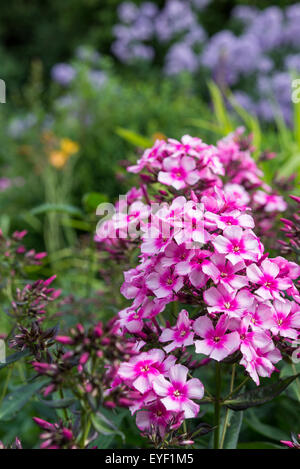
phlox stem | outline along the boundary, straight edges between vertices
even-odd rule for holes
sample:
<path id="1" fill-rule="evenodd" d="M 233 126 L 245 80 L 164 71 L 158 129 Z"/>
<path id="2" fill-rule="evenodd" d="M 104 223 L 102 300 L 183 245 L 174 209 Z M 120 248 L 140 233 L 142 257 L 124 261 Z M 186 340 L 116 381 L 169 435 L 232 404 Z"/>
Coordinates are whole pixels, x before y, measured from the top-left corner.
<path id="1" fill-rule="evenodd" d="M 220 364 L 216 361 L 215 374 L 216 390 L 214 408 L 214 423 L 215 427 L 214 434 L 214 449 L 218 449 L 219 447 L 220 429 L 220 425 L 221 403 L 221 368 Z"/>
<path id="2" fill-rule="evenodd" d="M 222 449 L 224 444 L 226 433 L 228 425 L 229 415 L 229 408 L 227 408 L 226 411 L 223 429 L 221 439 L 220 445 L 220 449 Z M 230 385 L 230 394 L 232 393 L 234 385 L 235 373 L 235 369 L 236 365 L 234 364 L 233 363 L 232 369 Z"/>

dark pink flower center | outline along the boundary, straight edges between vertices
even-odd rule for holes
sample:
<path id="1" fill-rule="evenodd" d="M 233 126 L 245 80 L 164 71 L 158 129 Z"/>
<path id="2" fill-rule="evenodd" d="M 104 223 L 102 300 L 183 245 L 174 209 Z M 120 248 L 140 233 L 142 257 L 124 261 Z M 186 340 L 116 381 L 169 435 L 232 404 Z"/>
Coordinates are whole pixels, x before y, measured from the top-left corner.
<path id="1" fill-rule="evenodd" d="M 174 179 L 180 180 L 185 179 L 186 175 L 186 173 L 184 169 L 182 168 L 173 168 L 172 171 L 172 175 Z"/>

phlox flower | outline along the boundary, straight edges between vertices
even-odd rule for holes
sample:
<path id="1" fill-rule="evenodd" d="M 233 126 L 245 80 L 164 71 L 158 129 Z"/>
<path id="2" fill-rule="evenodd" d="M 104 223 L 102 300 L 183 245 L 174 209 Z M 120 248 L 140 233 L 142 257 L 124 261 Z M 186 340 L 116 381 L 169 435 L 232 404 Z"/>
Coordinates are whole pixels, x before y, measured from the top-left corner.
<path id="1" fill-rule="evenodd" d="M 184 196 L 178 196 L 172 201 L 171 205 L 164 203 L 162 207 L 161 207 L 154 213 L 157 218 L 159 228 L 161 225 L 161 221 L 175 225 L 177 220 L 181 221 L 187 201 Z"/>
<path id="2" fill-rule="evenodd" d="M 228 327 L 230 330 L 238 332 L 240 340 L 240 345 L 239 347 L 243 355 L 250 361 L 257 348 L 262 349 L 268 346 L 272 340 L 270 334 L 263 330 L 259 331 L 258 330 L 254 331 L 249 328 L 250 318 L 245 317 L 241 320 L 235 319 L 230 320 Z"/>
<path id="3" fill-rule="evenodd" d="M 273 315 L 271 306 L 267 304 L 254 301 L 251 307 L 247 309 L 244 313 L 244 317 L 249 318 L 249 325 L 253 331 L 270 330 L 270 328 L 273 323 Z"/>
<path id="4" fill-rule="evenodd" d="M 300 276 L 300 266 L 294 262 L 289 261 L 281 256 L 274 257 L 271 261 L 278 265 L 279 269 L 279 277 L 287 277 L 292 280 L 297 280 Z"/>
<path id="5" fill-rule="evenodd" d="M 138 411 L 142 409 L 151 405 L 157 401 L 157 397 L 155 393 L 152 388 L 145 392 L 146 393 L 141 393 L 135 390 L 134 391 L 132 390 L 128 391 L 127 396 L 131 403 L 129 406 L 129 409 L 131 413 L 131 415 L 133 415 Z"/>
<path id="6" fill-rule="evenodd" d="M 300 307 L 297 303 L 291 302 L 287 300 L 284 301 L 274 300 L 272 306 L 273 311 L 273 315 L 270 330 L 275 335 L 279 335 L 283 337 L 287 337 L 293 339 L 297 339 L 300 333 Z"/>
<path id="7" fill-rule="evenodd" d="M 177 245 L 173 240 L 166 248 L 164 253 L 165 255 L 161 262 L 164 267 L 168 267 L 185 261 L 191 257 L 192 252 L 186 248 L 185 244 L 183 244 Z"/>
<path id="8" fill-rule="evenodd" d="M 136 420 L 137 427 L 143 432 L 152 432 L 152 429 L 158 429 L 159 435 L 163 438 L 166 432 L 166 428 L 171 425 L 173 429 L 177 428 L 182 424 L 183 416 L 167 410 L 165 406 L 158 400 L 157 400 L 149 406 L 146 410 L 142 410 L 137 413 Z"/>
<path id="9" fill-rule="evenodd" d="M 122 285 L 120 289 L 121 292 L 123 296 L 127 299 L 135 299 L 138 294 L 144 287 L 144 277 L 142 273 L 137 269 L 132 269 L 128 270 L 130 271 L 124 272 L 124 276 L 125 280 Z"/>
<path id="10" fill-rule="evenodd" d="M 136 311 L 133 309 L 129 307 L 119 312 L 118 316 L 119 316 L 118 324 L 122 331 L 124 327 L 128 332 L 132 333 L 136 333 L 140 332 L 143 328 L 144 324 L 143 319 L 143 310 Z"/>
<path id="11" fill-rule="evenodd" d="M 194 159 L 188 156 L 178 157 L 171 156 L 163 159 L 163 171 L 160 171 L 158 175 L 158 181 L 164 184 L 169 185 L 173 187 L 177 190 L 180 190 L 184 188 L 188 185 L 193 185 L 197 183 L 200 177 L 200 176 L 196 168 L 196 163 Z"/>
<path id="12" fill-rule="evenodd" d="M 122 310 L 118 314 L 119 318 L 116 324 L 116 330 L 120 333 L 124 333 L 126 330 L 131 333 L 137 333 L 141 332 L 144 326 L 144 320 L 152 318 L 164 310 L 166 303 L 164 299 L 160 299 L 150 300 L 147 297 L 140 305 L 140 301 L 134 301 L 131 306 Z"/>
<path id="13" fill-rule="evenodd" d="M 259 190 L 254 193 L 253 198 L 254 202 L 260 206 L 264 206 L 264 210 L 267 212 L 281 212 L 286 210 L 287 209 L 287 205 L 283 198 L 281 196 L 274 194 L 267 194 L 267 193 L 260 190 Z"/>
<path id="14" fill-rule="evenodd" d="M 244 260 L 248 260 L 257 261 L 261 256 L 260 246 L 257 238 L 251 230 L 244 231 L 240 226 L 232 226 L 227 228 L 223 231 L 223 235 L 218 235 L 212 242 L 217 252 L 225 255 L 228 260 L 234 265 Z"/>
<path id="15" fill-rule="evenodd" d="M 184 156 L 185 154 L 194 157 L 199 158 L 199 154 L 209 146 L 200 139 L 201 138 L 196 137 L 192 137 L 188 135 L 184 135 L 181 139 L 181 141 L 177 141 L 176 139 L 168 138 L 168 149 L 173 156 Z"/>
<path id="16" fill-rule="evenodd" d="M 203 272 L 214 281 L 215 284 L 221 284 L 229 290 L 238 289 L 242 288 L 248 285 L 248 281 L 246 275 L 236 275 L 236 273 L 244 269 L 245 265 L 243 261 L 239 262 L 234 265 L 221 254 L 213 254 L 208 261 L 203 262 L 202 267 Z"/>
<path id="17" fill-rule="evenodd" d="M 211 173 L 211 175 L 221 175 L 223 176 L 225 174 L 224 167 L 218 156 L 216 147 L 212 145 L 210 145 L 206 149 L 205 148 L 201 154 L 201 165 L 203 169 L 209 169 Z M 203 170 L 201 172 L 201 177 L 203 174 Z"/>
<path id="18" fill-rule="evenodd" d="M 135 201 L 129 206 L 127 214 L 120 211 L 113 215 L 112 219 L 114 222 L 115 229 L 128 230 L 128 234 L 132 237 L 138 236 L 136 229 L 141 222 L 147 220 L 150 214 L 150 210 L 151 210 L 149 206 L 140 201 Z"/>
<path id="19" fill-rule="evenodd" d="M 202 267 L 206 261 L 206 258 L 211 255 L 211 252 L 207 250 L 201 250 L 191 250 L 191 256 L 185 261 L 180 262 L 176 264 L 175 268 L 175 272 L 180 275 L 188 275 L 189 280 L 195 288 L 201 288 L 207 283 L 208 277 L 204 272 Z"/>
<path id="20" fill-rule="evenodd" d="M 164 351 L 157 349 L 153 349 L 148 352 L 144 352 L 132 358 L 129 362 L 121 364 L 118 373 L 121 378 L 132 385 L 136 389 L 142 393 L 144 393 L 152 388 L 153 379 L 163 372 L 166 373 L 175 362 L 176 358 L 170 355 L 164 362 L 165 356 Z"/>
<path id="21" fill-rule="evenodd" d="M 225 194 L 228 203 L 231 205 L 232 209 L 245 209 L 249 203 L 250 202 L 250 198 L 249 194 L 242 185 L 234 183 L 228 183 L 223 187 Z"/>
<path id="22" fill-rule="evenodd" d="M 250 293 L 248 289 L 243 289 L 239 291 L 228 291 L 222 284 L 217 287 L 212 287 L 207 290 L 203 293 L 203 297 L 205 301 L 210 307 L 207 308 L 210 313 L 215 313 L 222 312 L 227 313 L 229 317 L 240 317 L 245 309 L 251 306 L 254 300 L 254 296 Z"/>
<path id="23" fill-rule="evenodd" d="M 204 393 L 204 389 L 203 385 L 199 379 L 193 378 L 187 381 L 188 368 L 182 365 L 178 364 L 169 369 L 169 381 L 161 375 L 156 378 L 153 382 L 153 388 L 157 395 L 162 397 L 161 401 L 168 411 L 180 412 L 184 412 L 184 418 L 195 418 L 199 411 L 199 406 L 190 399 L 202 399 Z"/>
<path id="24" fill-rule="evenodd" d="M 204 205 L 192 200 L 185 203 L 183 210 L 181 214 L 181 217 L 175 220 L 174 227 L 174 238 L 178 245 L 186 242 L 187 243 L 195 242 L 200 243 L 205 243 L 210 240 L 210 236 L 205 228 L 204 223 Z"/>
<path id="25" fill-rule="evenodd" d="M 202 196 L 201 198 L 201 202 L 204 206 L 206 211 L 208 212 L 217 213 L 226 209 L 228 205 L 227 202 L 226 196 L 223 190 L 218 187 L 214 186 L 213 190 L 205 191 Z"/>
<path id="26" fill-rule="evenodd" d="M 152 168 L 161 169 L 161 162 L 167 143 L 163 140 L 156 140 L 153 147 L 149 149 L 146 149 L 141 158 L 138 160 L 136 165 L 129 166 L 127 169 L 127 172 L 138 173 L 146 167 L 150 169 Z"/>
<path id="27" fill-rule="evenodd" d="M 254 220 L 249 214 L 240 212 L 239 210 L 234 210 L 232 211 L 219 214 L 208 212 L 205 213 L 205 218 L 210 222 L 214 223 L 218 228 L 223 230 L 230 226 L 239 226 L 243 228 L 254 228 Z"/>
<path id="28" fill-rule="evenodd" d="M 150 290 L 152 290 L 154 294 L 157 298 L 164 298 L 171 295 L 175 292 L 176 293 L 182 288 L 183 284 L 183 278 L 176 275 L 174 269 L 168 268 L 165 269 L 157 267 L 156 270 L 149 275 L 146 281 L 146 284 Z"/>
<path id="29" fill-rule="evenodd" d="M 270 259 L 264 259 L 261 264 L 259 268 L 255 263 L 248 266 L 246 272 L 247 272 L 247 276 L 251 282 L 260 286 L 255 293 L 261 297 L 265 300 L 268 300 L 274 298 L 278 299 L 282 299 L 280 291 L 289 289 L 288 288 L 293 284 L 289 278 L 283 278 L 279 277 L 280 270 L 278 265 Z"/>
<path id="30" fill-rule="evenodd" d="M 164 252 L 166 248 L 172 240 L 172 238 L 170 235 L 170 229 L 167 233 L 163 233 L 158 229 L 155 226 L 151 225 L 148 230 L 142 238 L 141 251 L 144 254 L 156 254 L 162 252 Z"/>
<path id="31" fill-rule="evenodd" d="M 227 333 L 228 320 L 222 315 L 214 328 L 212 321 L 206 316 L 201 316 L 195 320 L 193 328 L 197 335 L 204 339 L 195 341 L 196 353 L 201 353 L 208 356 L 216 361 L 220 361 L 237 350 L 239 346 L 240 342 L 239 334 L 236 332 Z"/>
<path id="32" fill-rule="evenodd" d="M 240 362 L 241 365 L 243 365 L 250 376 L 257 385 L 257 387 L 260 383 L 259 376 L 264 377 L 270 377 L 275 369 L 274 365 L 282 358 L 279 350 L 274 346 L 273 342 L 271 342 L 263 349 L 256 349 L 249 362 L 245 356 L 244 356 Z"/>
<path id="33" fill-rule="evenodd" d="M 177 348 L 188 346 L 193 344 L 194 333 L 192 329 L 192 322 L 189 318 L 187 310 L 181 310 L 178 316 L 177 324 L 172 328 L 167 328 L 163 329 L 162 333 L 159 339 L 160 342 L 167 342 L 172 341 L 170 344 L 164 347 L 164 350 L 168 353 Z"/>

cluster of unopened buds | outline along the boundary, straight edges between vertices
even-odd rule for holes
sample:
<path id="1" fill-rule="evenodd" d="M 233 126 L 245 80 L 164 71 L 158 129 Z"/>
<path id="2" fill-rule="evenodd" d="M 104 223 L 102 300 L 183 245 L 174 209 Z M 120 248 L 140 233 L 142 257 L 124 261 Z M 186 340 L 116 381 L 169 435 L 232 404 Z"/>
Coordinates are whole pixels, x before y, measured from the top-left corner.
<path id="1" fill-rule="evenodd" d="M 2 230 L 0 230 L 0 256 L 2 263 L 2 269 L 7 268 L 8 273 L 14 277 L 16 269 L 22 270 L 23 265 L 40 265 L 42 259 L 48 254 L 45 252 L 40 252 L 38 253 L 33 249 L 27 251 L 24 245 L 22 239 L 26 236 L 27 232 L 26 230 L 20 231 L 15 231 L 10 238 L 4 236 Z"/>
<path id="2" fill-rule="evenodd" d="M 56 276 L 55 275 L 45 280 L 38 280 L 31 284 L 28 284 L 21 290 L 17 287 L 15 298 L 12 303 L 13 313 L 14 317 L 18 320 L 26 318 L 31 319 L 35 319 L 40 323 L 44 318 L 48 304 L 58 298 L 61 292 L 61 291 L 50 287 L 50 284 L 55 280 Z"/>
<path id="3" fill-rule="evenodd" d="M 33 420 L 43 431 L 40 436 L 41 440 L 43 440 L 40 446 L 41 449 L 79 449 L 75 442 L 75 440 L 72 429 L 68 427 L 61 421 L 58 423 L 50 423 L 40 418 L 34 417 Z"/>
<path id="4" fill-rule="evenodd" d="M 207 145 L 199 139 L 185 136 L 180 140 L 157 141 L 152 148 L 146 151 L 135 166 L 128 167 L 129 172 L 141 173 L 142 185 L 140 189 L 132 189 L 127 195 L 126 205 L 121 199 L 112 218 L 99 224 L 95 240 L 108 249 L 124 239 L 131 239 L 139 248 L 139 265 L 125 272 L 121 292 L 132 304 L 119 312 L 117 324 L 120 337 L 135 337 L 137 354 L 128 361 L 121 363 L 111 389 L 121 384 L 127 387 L 131 412 L 136 415 L 137 426 L 144 433 L 153 434 L 153 427 L 163 437 L 170 427 L 180 426 L 184 419 L 195 417 L 199 414 L 199 403 L 204 395 L 204 387 L 200 379 L 192 377 L 193 368 L 184 362 L 187 351 L 195 351 L 199 364 L 231 359 L 244 367 L 246 372 L 258 386 L 262 377 L 269 377 L 276 369 L 276 364 L 299 337 L 300 325 L 300 295 L 295 283 L 300 275 L 300 266 L 281 257 L 270 258 L 255 228 L 255 214 L 257 210 L 265 212 L 264 224 L 259 227 L 266 234 L 272 225 L 275 214 L 286 209 L 286 202 L 262 182 L 262 174 L 250 154 L 239 131 L 218 142 L 217 146 Z M 164 312 L 170 317 L 172 308 L 175 319 L 171 324 L 165 322 Z M 188 310 L 178 308 L 178 303 L 184 304 Z"/>
<path id="5" fill-rule="evenodd" d="M 50 285 L 56 277 L 55 275 L 45 280 L 39 280 L 27 285 L 21 290 L 17 288 L 11 305 L 12 309 L 11 315 L 16 319 L 16 325 L 12 332 L 12 336 L 9 341 L 9 346 L 14 349 L 20 351 L 28 350 L 37 360 L 48 359 L 50 356 L 48 350 L 54 343 L 54 338 L 57 333 L 57 327 L 43 328 L 42 324 L 49 306 L 60 295 L 61 291 L 50 287 Z"/>
<path id="6" fill-rule="evenodd" d="M 69 389 L 78 396 L 84 396 L 88 395 L 98 400 L 103 398 L 102 394 L 109 385 L 116 375 L 120 362 L 124 360 L 128 360 L 136 353 L 134 349 L 135 345 L 135 341 L 131 339 L 123 340 L 119 336 L 115 334 L 114 321 L 104 326 L 101 322 L 88 328 L 79 323 L 75 326 L 71 328 L 68 335 L 57 335 L 55 341 L 58 346 L 57 350 L 51 354 L 51 359 L 46 362 L 42 361 L 34 361 L 32 364 L 36 372 L 49 377 L 51 381 L 44 389 L 44 397 L 62 388 Z M 118 398 L 115 392 L 113 401 L 111 394 L 109 400 L 107 397 L 107 407 L 116 407 L 114 401 L 119 399 L 122 391 L 118 391 Z"/>

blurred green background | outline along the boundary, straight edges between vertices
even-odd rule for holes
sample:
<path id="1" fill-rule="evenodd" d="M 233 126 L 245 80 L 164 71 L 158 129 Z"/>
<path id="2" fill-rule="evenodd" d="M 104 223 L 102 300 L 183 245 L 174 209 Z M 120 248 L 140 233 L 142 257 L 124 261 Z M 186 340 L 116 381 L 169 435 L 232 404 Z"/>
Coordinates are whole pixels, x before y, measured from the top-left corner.
<path id="1" fill-rule="evenodd" d="M 234 100 L 229 86 L 221 90 L 212 82 L 215 76 L 203 68 L 193 73 L 187 70 L 171 76 L 163 72 L 166 44 L 154 44 L 157 52 L 152 63 L 140 61 L 129 64 L 120 61 L 111 49 L 114 38 L 114 26 L 119 22 L 118 9 L 123 2 L 116 0 L 12 0 L 1 5 L 0 26 L 0 78 L 6 82 L 6 104 L 0 104 L 0 226 L 5 235 L 16 229 L 25 229 L 29 232 L 26 243 L 38 251 L 47 250 L 48 256 L 41 269 L 27 273 L 32 279 L 56 273 L 64 294 L 73 293 L 78 301 L 104 291 L 101 306 L 81 303 L 78 314 L 90 318 L 89 314 L 105 320 L 124 305 L 116 293 L 121 283 L 122 271 L 100 262 L 93 245 L 93 237 L 96 221 L 95 210 L 99 202 L 113 201 L 130 187 L 132 178 L 126 175 L 125 167 L 128 161 L 134 162 L 144 148 L 152 144 L 156 138 L 179 138 L 187 132 L 212 143 L 241 125 L 253 134 L 257 158 L 263 150 L 277 151 L 277 159 L 260 163 L 268 184 L 275 184 L 279 178 L 300 177 L 300 106 L 294 104 L 292 121 L 287 123 L 279 113 L 270 123 L 261 120 Z M 287 393 L 263 408 L 259 414 L 248 411 L 242 440 L 249 447 L 273 447 L 280 438 L 286 439 L 290 430 L 296 431 L 294 410 L 299 398 L 297 384 Z M 241 5 L 254 6 L 262 10 L 271 6 L 269 1 L 213 0 L 199 14 L 208 41 L 217 33 L 226 29 L 238 31 L 239 27 L 232 18 L 234 8 Z M 39 412 L 51 420 L 53 413 L 39 407 L 39 402 L 34 401 L 11 422 L 0 422 L 0 438 L 9 443 L 19 433 L 23 435 L 27 446 L 36 444 L 38 431 L 29 418 Z M 53 78 L 53 67 L 61 63 L 70 66 L 77 77 L 66 85 Z M 124 415 L 123 430 L 129 427 L 127 447 L 142 444 L 133 420 Z M 105 266 L 113 279 L 110 291 L 97 271 Z M 7 327 L 7 306 L 3 299 L 1 325 L 4 333 Z M 245 79 L 249 94 L 256 83 L 256 77 L 251 75 Z M 276 1 L 276 7 L 286 8 L 298 2 Z M 23 368 L 14 370 L 16 383 L 24 372 Z M 162 10 L 167 2 L 163 0 L 151 2 Z M 283 56 L 291 52 L 283 45 L 281 52 Z M 73 323 L 72 310 L 66 322 Z M 299 195 L 299 184 L 291 190 Z M 144 2 L 133 1 L 138 7 Z"/>

